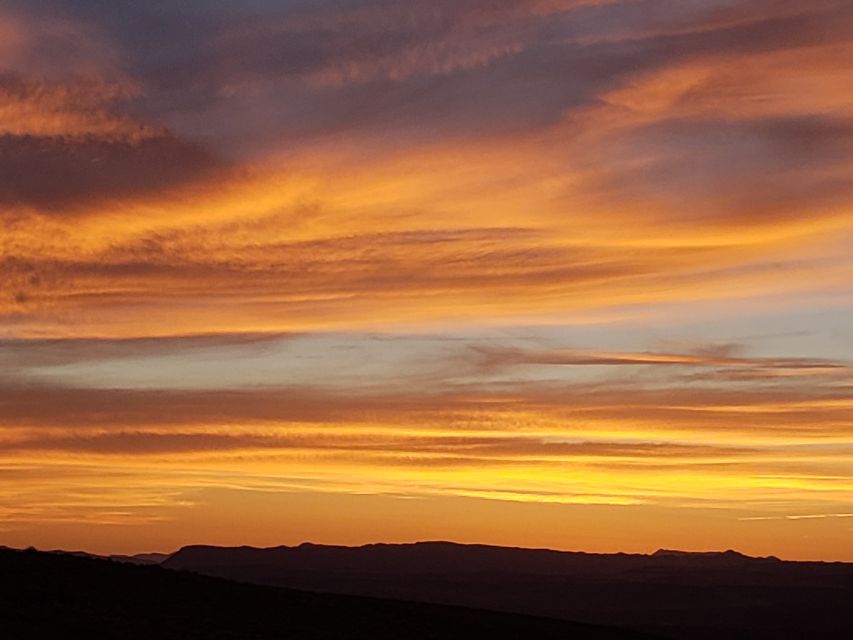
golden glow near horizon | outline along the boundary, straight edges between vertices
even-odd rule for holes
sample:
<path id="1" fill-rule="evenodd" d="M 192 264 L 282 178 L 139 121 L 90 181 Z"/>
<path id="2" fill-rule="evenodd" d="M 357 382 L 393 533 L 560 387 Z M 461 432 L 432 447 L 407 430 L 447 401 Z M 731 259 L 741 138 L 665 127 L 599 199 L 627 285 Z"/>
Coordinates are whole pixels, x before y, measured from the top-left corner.
<path id="1" fill-rule="evenodd" d="M 651 0 L 642 12 L 633 2 L 541 1 L 251 3 L 227 13 L 217 4 L 193 0 L 181 11 L 150 7 L 152 32 L 138 32 L 140 6 L 10 0 L 0 16 L 0 543 L 117 551 L 168 549 L 189 543 L 276 544 L 306 540 L 343 543 L 434 538 L 568 549 L 650 551 L 657 547 L 726 548 L 785 557 L 853 560 L 853 74 L 853 9 L 833 0 L 808 3 Z"/>

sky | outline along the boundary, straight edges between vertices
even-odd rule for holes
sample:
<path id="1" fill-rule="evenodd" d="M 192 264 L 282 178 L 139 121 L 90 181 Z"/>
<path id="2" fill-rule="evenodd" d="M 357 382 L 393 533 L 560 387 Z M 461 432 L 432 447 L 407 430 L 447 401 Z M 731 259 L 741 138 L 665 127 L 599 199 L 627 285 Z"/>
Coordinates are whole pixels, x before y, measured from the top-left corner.
<path id="1" fill-rule="evenodd" d="M 237 3 L 218 0 L 0 0 L 0 544 L 113 552 L 170 551 L 186 544 L 354 544 L 434 539 L 593 551 L 651 552 L 659 548 L 726 549 L 790 559 L 853 560 L 853 5 L 845 0 L 255 0 Z"/>

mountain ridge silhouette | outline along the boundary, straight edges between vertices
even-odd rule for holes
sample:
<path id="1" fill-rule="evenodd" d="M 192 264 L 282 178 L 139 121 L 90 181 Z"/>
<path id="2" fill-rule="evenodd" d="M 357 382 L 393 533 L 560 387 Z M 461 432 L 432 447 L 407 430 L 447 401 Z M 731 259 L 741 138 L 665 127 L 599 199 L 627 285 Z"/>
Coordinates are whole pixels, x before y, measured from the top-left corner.
<path id="1" fill-rule="evenodd" d="M 409 544 L 378 543 L 356 547 L 311 544 L 263 548 L 188 545 L 161 563 L 164 568 L 190 571 L 254 583 L 332 593 L 389 597 L 421 602 L 448 604 L 603 624 L 608 623 L 680 639 L 731 638 L 843 637 L 853 630 L 853 563 L 784 561 L 772 556 L 754 558 L 732 550 L 707 552 L 685 552 L 663 549 L 651 554 L 602 554 L 429 541 Z"/>

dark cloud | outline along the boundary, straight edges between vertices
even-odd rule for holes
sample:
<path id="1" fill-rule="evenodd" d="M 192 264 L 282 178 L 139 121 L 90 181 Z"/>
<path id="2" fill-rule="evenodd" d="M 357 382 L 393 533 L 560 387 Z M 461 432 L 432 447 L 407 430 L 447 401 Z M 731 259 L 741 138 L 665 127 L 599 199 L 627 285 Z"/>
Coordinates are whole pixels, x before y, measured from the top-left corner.
<path id="1" fill-rule="evenodd" d="M 62 451 L 84 453 L 148 455 L 214 451 L 263 450 L 270 452 L 277 450 L 310 450 L 330 452 L 386 453 L 417 456 L 432 455 L 437 464 L 472 464 L 497 463 L 503 460 L 535 459 L 541 461 L 571 457 L 626 458 L 704 458 L 740 456 L 751 453 L 750 449 L 658 443 L 577 442 L 573 443 L 552 443 L 535 438 L 499 437 L 422 437 L 402 434 L 396 438 L 371 434 L 363 436 L 337 434 L 333 437 L 324 437 L 319 434 L 291 434 L 271 435 L 244 433 L 229 434 L 196 432 L 170 433 L 139 431 L 119 431 L 94 435 L 82 433 L 70 437 L 46 434 L 0 444 L 0 451 Z"/>
<path id="2" fill-rule="evenodd" d="M 73 138 L 3 135 L 0 139 L 0 201 L 5 205 L 33 205 L 48 213 L 65 213 L 96 201 L 153 194 L 210 176 L 213 172 L 222 170 L 223 164 L 209 152 L 195 144 L 167 135 L 135 141 L 106 140 L 93 137 Z"/>
<path id="3" fill-rule="evenodd" d="M 436 399 L 431 395 L 376 395 L 336 393 L 318 389 L 284 388 L 202 391 L 159 390 L 85 389 L 0 380 L 0 414 L 7 424 L 82 427 L 110 427 L 172 424 L 203 425 L 229 423 L 236 421 L 286 423 L 291 422 L 358 422 L 376 415 L 436 408 Z M 464 399 L 447 398 L 448 405 L 473 406 Z"/>
<path id="4" fill-rule="evenodd" d="M 244 3 L 237 7 L 217 2 L 141 3 L 66 1 L 28 4 L 30 12 L 53 6 L 76 19 L 95 24 L 123 50 L 127 72 L 143 81 L 147 91 L 131 109 L 155 120 L 165 119 L 200 137 L 215 129 L 219 143 L 232 147 L 263 146 L 271 140 L 295 140 L 352 129 L 397 130 L 396 137 L 472 133 L 535 127 L 557 120 L 565 110 L 594 103 L 602 90 L 640 72 L 692 57 L 727 55 L 822 43 L 841 37 L 852 13 L 835 3 L 750 2 L 739 10 L 719 1 L 685 3 L 668 0 L 605 3 L 472 0 L 461 2 L 412 3 L 395 0 L 306 3 Z"/>
<path id="5" fill-rule="evenodd" d="M 722 367 L 753 369 L 788 370 L 850 370 L 852 366 L 848 363 L 823 359 L 771 357 L 760 358 L 738 357 L 731 355 L 731 349 L 699 349 L 693 352 L 679 353 L 661 353 L 651 352 L 619 353 L 560 350 L 535 352 L 518 349 L 475 346 L 470 348 L 482 356 L 485 367 L 493 367 L 520 365 L 604 366 L 620 365 L 637 366 Z"/>
<path id="6" fill-rule="evenodd" d="M 824 1 L 809 4 L 755 0 L 740 5 L 722 1 L 558 2 L 476 0 L 418 3 L 389 0 L 226 4 L 221 2 L 149 3 L 60 0 L 21 4 L 22 11 L 47 13 L 49 8 L 94 26 L 121 51 L 125 71 L 146 89 L 125 108 L 143 121 L 166 122 L 175 130 L 222 150 L 250 152 L 355 132 L 388 145 L 405 145 L 413 140 L 543 128 L 577 109 L 597 104 L 603 92 L 646 72 L 692 59 L 750 54 L 845 41 L 853 14 L 843 3 Z"/>
<path id="7" fill-rule="evenodd" d="M 603 199 L 622 198 L 629 201 L 638 197 L 659 202 L 667 206 L 670 218 L 765 222 L 795 216 L 812 216 L 816 210 L 833 207 L 853 198 L 853 181 L 845 170 L 853 161 L 853 122 L 823 116 L 708 119 L 703 117 L 683 117 L 676 114 L 672 117 L 638 128 L 603 143 L 598 151 L 603 173 L 598 189 Z M 651 160 L 634 167 L 608 169 L 605 157 L 632 158 L 646 154 Z"/>
<path id="8" fill-rule="evenodd" d="M 519 380 L 501 384 L 458 384 L 449 388 L 390 389 L 386 393 L 356 389 L 334 390 L 309 387 L 265 387 L 236 390 L 151 390 L 74 388 L 24 381 L 6 376 L 0 379 L 0 416 L 5 427 L 60 427 L 78 430 L 153 427 L 180 430 L 181 426 L 208 427 L 213 425 L 292 424 L 297 423 L 365 425 L 391 424 L 403 431 L 434 428 L 436 424 L 452 424 L 455 432 L 481 431 L 484 425 L 500 425 L 500 415 L 508 418 L 506 434 L 511 436 L 514 412 L 534 412 L 540 416 L 561 421 L 570 436 L 576 428 L 579 434 L 599 421 L 623 421 L 637 430 L 642 426 L 665 433 L 670 429 L 689 428 L 692 432 L 770 434 L 830 435 L 838 437 L 851 431 L 853 409 L 848 388 L 823 384 L 819 379 L 810 384 L 801 383 L 790 387 L 748 385 L 691 386 L 677 380 L 674 385 L 662 386 L 635 379 L 600 383 L 535 383 Z"/>
<path id="9" fill-rule="evenodd" d="M 2 356 L 3 368 L 18 367 L 22 368 L 59 365 L 97 360 L 121 359 L 145 356 L 158 356 L 179 354 L 189 356 L 199 351 L 215 348 L 240 347 L 244 353 L 255 349 L 263 351 L 273 345 L 299 336 L 292 333 L 221 333 L 155 337 L 112 339 L 85 338 L 0 340 L 0 356 Z"/>

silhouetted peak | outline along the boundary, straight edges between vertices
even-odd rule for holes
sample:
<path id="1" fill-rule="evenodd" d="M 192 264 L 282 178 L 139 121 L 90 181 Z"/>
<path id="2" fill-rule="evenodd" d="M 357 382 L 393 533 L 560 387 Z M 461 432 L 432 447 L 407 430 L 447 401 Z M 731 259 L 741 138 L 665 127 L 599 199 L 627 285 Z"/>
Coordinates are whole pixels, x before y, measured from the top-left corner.
<path id="1" fill-rule="evenodd" d="M 731 549 L 723 551 L 714 551 L 700 552 L 677 550 L 661 548 L 654 552 L 651 557 L 658 558 L 672 557 L 685 558 L 716 558 L 730 560 L 771 560 L 780 561 L 776 556 L 758 557 L 749 556 L 735 550 Z"/>

